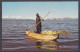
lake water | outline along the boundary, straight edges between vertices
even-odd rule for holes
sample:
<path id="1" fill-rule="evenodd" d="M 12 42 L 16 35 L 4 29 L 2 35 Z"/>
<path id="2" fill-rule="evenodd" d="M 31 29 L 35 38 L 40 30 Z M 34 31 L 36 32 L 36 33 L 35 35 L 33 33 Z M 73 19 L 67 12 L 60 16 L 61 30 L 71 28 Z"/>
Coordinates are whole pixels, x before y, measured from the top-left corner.
<path id="1" fill-rule="evenodd" d="M 39 42 L 34 41 L 26 38 L 26 34 L 25 31 L 26 29 L 29 30 L 35 25 L 35 21 L 34 20 L 30 20 L 24 19 L 26 20 L 22 19 L 23 20 L 19 19 L 3 19 L 2 22 L 2 51 L 13 51 L 20 50 L 18 51 L 22 50 L 29 51 L 37 50 L 35 51 L 42 50 L 78 50 L 78 20 L 46 20 L 42 21 L 42 30 L 56 30 L 57 31 L 62 30 L 66 30 L 72 34 L 73 35 L 69 38 L 61 35 L 60 34 L 59 39 L 57 39 L 57 41 L 44 42 L 40 42 L 40 45 Z M 35 28 L 34 31 L 36 31 Z"/>

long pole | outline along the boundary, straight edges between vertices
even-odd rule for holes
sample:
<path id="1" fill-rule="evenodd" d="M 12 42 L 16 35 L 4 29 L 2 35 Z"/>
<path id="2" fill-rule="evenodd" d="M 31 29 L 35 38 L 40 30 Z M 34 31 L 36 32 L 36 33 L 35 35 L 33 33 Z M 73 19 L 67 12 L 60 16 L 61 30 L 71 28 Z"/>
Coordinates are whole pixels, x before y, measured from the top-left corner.
<path id="1" fill-rule="evenodd" d="M 41 20 L 41 21 L 34 26 L 30 31 L 32 31 L 43 19 L 51 12 L 49 11 Z"/>

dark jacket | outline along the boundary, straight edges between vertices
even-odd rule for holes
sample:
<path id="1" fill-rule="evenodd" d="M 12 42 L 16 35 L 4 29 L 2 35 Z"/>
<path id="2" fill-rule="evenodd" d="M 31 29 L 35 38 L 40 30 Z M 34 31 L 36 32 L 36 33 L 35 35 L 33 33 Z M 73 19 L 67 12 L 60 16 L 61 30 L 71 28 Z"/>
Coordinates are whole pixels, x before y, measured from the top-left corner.
<path id="1" fill-rule="evenodd" d="M 38 24 L 36 28 L 37 31 L 37 33 L 40 33 L 41 32 L 41 22 L 40 22 L 41 20 L 39 14 L 38 13 L 36 14 L 36 24 Z M 40 23 L 39 22 L 40 22 Z M 39 23 L 39 24 L 38 23 Z"/>

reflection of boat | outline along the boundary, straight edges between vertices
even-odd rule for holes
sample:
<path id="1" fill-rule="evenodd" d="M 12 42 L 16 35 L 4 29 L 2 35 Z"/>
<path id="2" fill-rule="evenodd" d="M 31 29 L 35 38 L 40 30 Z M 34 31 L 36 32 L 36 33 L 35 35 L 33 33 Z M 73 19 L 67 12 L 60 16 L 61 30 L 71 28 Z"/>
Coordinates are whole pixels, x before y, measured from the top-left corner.
<path id="1" fill-rule="evenodd" d="M 58 50 L 58 42 L 54 41 L 49 41 L 51 42 L 36 42 L 36 45 L 38 49 L 45 49 L 54 50 Z"/>
<path id="2" fill-rule="evenodd" d="M 39 40 L 47 41 L 54 40 L 58 38 L 58 35 L 53 35 L 55 36 L 51 35 L 47 35 L 39 34 L 34 32 L 26 31 L 27 39 L 29 35 L 29 38 L 31 38 Z"/>
<path id="3" fill-rule="evenodd" d="M 30 39 L 28 40 L 35 41 L 36 41 L 36 47 L 39 49 L 45 49 L 54 50 L 58 50 L 58 42 L 56 41 L 45 41 L 32 38 L 34 37 L 28 36 L 26 37 Z"/>

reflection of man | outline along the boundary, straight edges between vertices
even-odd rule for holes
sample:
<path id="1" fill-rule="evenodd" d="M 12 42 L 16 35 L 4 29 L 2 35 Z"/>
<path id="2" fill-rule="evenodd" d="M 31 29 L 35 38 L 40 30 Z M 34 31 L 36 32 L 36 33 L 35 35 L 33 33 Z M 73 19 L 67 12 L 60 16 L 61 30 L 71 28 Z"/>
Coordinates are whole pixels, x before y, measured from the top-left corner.
<path id="1" fill-rule="evenodd" d="M 40 33 L 41 32 L 41 22 L 40 22 L 41 21 L 41 19 L 38 13 L 36 14 L 36 24 L 38 24 L 36 28 L 37 31 L 37 33 Z M 39 22 L 40 22 L 40 23 Z M 39 23 L 39 24 L 38 23 Z"/>
<path id="2" fill-rule="evenodd" d="M 38 49 L 41 49 L 41 42 L 36 42 L 36 45 Z"/>

